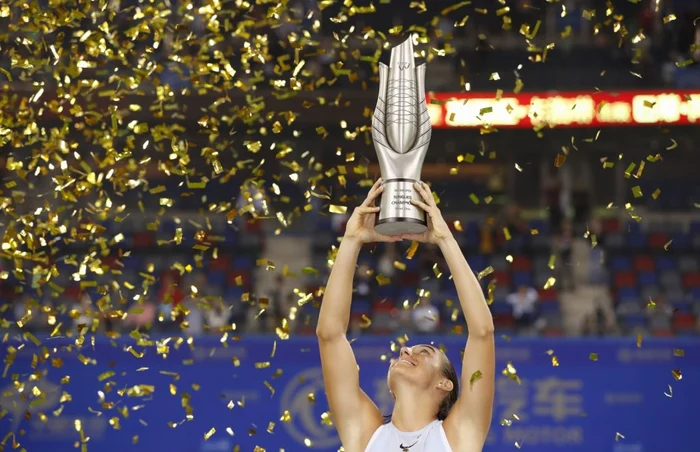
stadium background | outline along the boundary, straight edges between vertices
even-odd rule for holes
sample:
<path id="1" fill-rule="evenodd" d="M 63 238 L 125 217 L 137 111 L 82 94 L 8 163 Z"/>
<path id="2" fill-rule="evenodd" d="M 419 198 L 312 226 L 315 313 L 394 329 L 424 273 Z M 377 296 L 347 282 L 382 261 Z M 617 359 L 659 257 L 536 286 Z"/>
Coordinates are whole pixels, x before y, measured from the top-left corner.
<path id="1" fill-rule="evenodd" d="M 427 87 L 434 132 L 423 173 L 488 295 L 497 326 L 499 371 L 493 429 L 485 451 L 695 451 L 692 410 L 700 401 L 700 391 L 692 384 L 699 370 L 700 257 L 700 179 L 696 176 L 700 85 L 696 2 L 517 1 L 457 3 L 429 2 L 229 2 L 11 2 L 0 7 L 2 110 L 2 314 L 4 370 L 0 390 L 0 431 L 4 447 L 33 450 L 171 450 L 175 451 L 274 450 L 337 450 L 339 444 L 328 420 L 313 332 L 329 266 L 346 216 L 378 175 L 368 127 L 376 96 L 376 63 L 382 43 L 395 44 L 412 32 L 426 38 L 416 46 L 428 58 Z M 386 413 L 390 410 L 385 384 L 386 360 L 403 341 L 435 341 L 457 360 L 465 335 L 452 286 L 434 249 L 366 247 L 356 277 L 352 331 L 364 387 Z M 514 318 L 511 300 L 519 288 L 538 300 L 530 318 Z"/>

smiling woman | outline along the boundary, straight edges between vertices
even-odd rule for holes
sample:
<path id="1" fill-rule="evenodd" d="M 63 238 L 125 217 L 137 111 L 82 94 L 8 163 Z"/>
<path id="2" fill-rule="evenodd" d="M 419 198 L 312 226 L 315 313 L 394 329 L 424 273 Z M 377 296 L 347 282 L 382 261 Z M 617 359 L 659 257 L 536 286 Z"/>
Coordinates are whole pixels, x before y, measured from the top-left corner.
<path id="1" fill-rule="evenodd" d="M 378 209 L 373 203 L 382 192 L 381 179 L 374 184 L 363 204 L 356 208 L 349 220 L 325 292 L 317 328 L 324 379 L 332 417 L 345 450 L 349 452 L 377 452 L 382 451 L 417 452 L 481 451 L 491 422 L 495 375 L 495 356 L 492 318 L 481 288 L 441 215 L 430 190 L 422 183 L 414 185 L 422 200 L 410 200 L 413 204 L 425 210 L 428 218 L 428 231 L 419 235 L 387 236 L 376 233 L 374 228 Z M 451 272 L 467 322 L 469 334 L 463 360 L 461 380 L 463 392 L 459 393 L 460 381 L 453 365 L 442 351 L 429 344 L 401 348 L 398 358 L 391 360 L 387 377 L 387 383 L 395 403 L 391 416 L 385 419 L 374 404 L 359 386 L 359 370 L 351 347 L 346 337 L 349 320 L 353 278 L 360 250 L 363 244 L 374 242 L 392 242 L 405 239 L 439 245 Z"/>

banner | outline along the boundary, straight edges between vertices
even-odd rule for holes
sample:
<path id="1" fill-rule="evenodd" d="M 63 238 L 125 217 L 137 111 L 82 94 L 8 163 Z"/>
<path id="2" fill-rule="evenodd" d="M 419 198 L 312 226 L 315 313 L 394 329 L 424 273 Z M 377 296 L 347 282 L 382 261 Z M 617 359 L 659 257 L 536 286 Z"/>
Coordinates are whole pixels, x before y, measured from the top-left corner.
<path id="1" fill-rule="evenodd" d="M 285 340 L 255 336 L 234 341 L 210 337 L 187 340 L 160 340 L 150 347 L 131 339 L 110 340 L 106 338 L 87 339 L 80 349 L 67 339 L 45 339 L 41 345 L 4 343 L 7 368 L 0 387 L 0 427 L 6 451 L 18 443 L 28 451 L 73 452 L 79 450 L 107 452 L 140 451 L 198 452 L 227 451 L 337 451 L 340 444 L 325 415 L 327 407 L 315 337 Z M 659 341 L 645 340 L 639 349 L 634 339 L 615 340 L 515 339 L 498 342 L 496 397 L 491 431 L 485 451 L 499 451 L 528 450 L 540 452 L 697 452 L 695 408 L 700 405 L 700 342 L 687 340 Z M 352 343 L 361 371 L 361 385 L 386 415 L 392 410 L 386 383 L 391 338 L 362 337 Z M 449 357 L 456 363 L 464 344 L 458 337 L 420 339 L 445 346 Z M 509 362 L 516 368 L 521 384 L 500 374 Z"/>
<path id="2" fill-rule="evenodd" d="M 514 94 L 510 93 L 429 93 L 427 100 L 432 126 L 436 128 L 469 128 L 478 127 L 511 128 L 574 127 L 600 127 L 634 125 L 640 126 L 661 125 L 683 125 L 700 123 L 700 90 L 672 91 L 575 92 L 529 93 Z"/>

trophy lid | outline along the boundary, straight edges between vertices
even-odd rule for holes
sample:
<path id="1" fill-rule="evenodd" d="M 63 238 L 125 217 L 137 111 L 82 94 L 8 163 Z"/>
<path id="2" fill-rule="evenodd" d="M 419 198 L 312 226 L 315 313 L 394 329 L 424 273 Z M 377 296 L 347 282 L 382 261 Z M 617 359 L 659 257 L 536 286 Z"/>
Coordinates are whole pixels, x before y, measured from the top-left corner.
<path id="1" fill-rule="evenodd" d="M 414 53 L 412 37 L 410 36 L 400 44 L 392 48 L 389 68 L 395 68 L 400 65 L 407 69 L 408 68 L 415 68 L 414 59 Z M 409 66 L 403 66 L 407 64 Z"/>

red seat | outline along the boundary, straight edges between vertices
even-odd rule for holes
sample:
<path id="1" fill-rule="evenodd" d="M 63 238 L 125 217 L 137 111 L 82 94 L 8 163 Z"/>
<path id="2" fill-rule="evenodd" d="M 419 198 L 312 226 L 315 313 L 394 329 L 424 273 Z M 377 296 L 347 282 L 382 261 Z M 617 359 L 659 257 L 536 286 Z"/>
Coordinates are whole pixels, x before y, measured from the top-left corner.
<path id="1" fill-rule="evenodd" d="M 691 272 L 683 275 L 683 283 L 685 287 L 690 288 L 695 288 L 700 287 L 700 272 Z"/>
<path id="2" fill-rule="evenodd" d="M 679 330 L 683 331 L 695 329 L 696 325 L 696 320 L 694 315 L 689 313 L 677 313 L 673 320 L 673 326 L 675 330 Z"/>
<path id="3" fill-rule="evenodd" d="M 497 286 L 506 287 L 510 286 L 510 279 L 511 281 L 510 275 L 507 271 L 499 270 L 495 270 L 492 275 L 492 278 L 496 280 L 497 284 Z"/>
<path id="4" fill-rule="evenodd" d="M 512 269 L 516 271 L 532 271 L 532 263 L 530 259 L 524 256 L 516 256 L 512 264 Z"/>
<path id="5" fill-rule="evenodd" d="M 511 314 L 496 314 L 494 317 L 494 325 L 498 327 L 498 326 L 503 327 L 512 327 L 513 325 L 513 318 Z"/>
<path id="6" fill-rule="evenodd" d="M 149 247 L 154 244 L 153 235 L 149 232 L 144 232 L 140 233 L 134 233 L 134 239 L 133 243 L 134 247 L 144 248 Z"/>
<path id="7" fill-rule="evenodd" d="M 213 259 L 209 265 L 210 269 L 215 270 L 227 270 L 231 265 L 231 260 L 229 256 L 220 256 L 216 259 Z"/>
<path id="8" fill-rule="evenodd" d="M 668 329 L 659 329 L 652 331 L 652 335 L 658 337 L 673 337 L 674 335 L 672 331 Z"/>
<path id="9" fill-rule="evenodd" d="M 634 259 L 634 269 L 639 272 L 646 271 L 654 271 L 654 263 L 653 259 L 649 256 L 639 256 Z"/>
<path id="10" fill-rule="evenodd" d="M 606 219 L 602 221 L 602 227 L 604 232 L 609 233 L 615 233 L 619 232 L 620 228 L 620 222 L 618 219 L 612 218 L 614 219 Z"/>
<path id="11" fill-rule="evenodd" d="M 636 277 L 634 273 L 627 271 L 623 271 L 615 273 L 615 287 L 630 287 L 636 285 Z"/>
<path id="12" fill-rule="evenodd" d="M 65 289 L 65 290 L 63 294 L 64 297 L 69 298 L 78 299 L 80 296 L 81 290 L 79 285 L 72 285 Z"/>
<path id="13" fill-rule="evenodd" d="M 378 313 L 382 312 L 387 313 L 393 311 L 396 307 L 394 300 L 386 298 L 381 299 L 377 299 L 373 301 L 373 312 Z"/>
<path id="14" fill-rule="evenodd" d="M 555 337 L 560 337 L 565 335 L 565 333 L 563 329 L 559 328 L 555 328 L 551 327 L 553 328 L 548 328 L 544 330 L 543 334 L 544 336 Z"/>
<path id="15" fill-rule="evenodd" d="M 554 301 L 558 299 L 558 292 L 556 289 L 552 288 L 546 290 L 542 288 L 541 287 L 538 291 L 539 297 L 541 301 Z"/>
<path id="16" fill-rule="evenodd" d="M 417 272 L 411 271 L 406 271 L 401 274 L 401 284 L 404 285 L 417 285 L 419 281 L 419 275 Z"/>
<path id="17" fill-rule="evenodd" d="M 654 249 L 662 248 L 669 242 L 669 238 L 666 234 L 662 233 L 650 233 L 648 241 L 650 248 L 656 248 Z"/>

